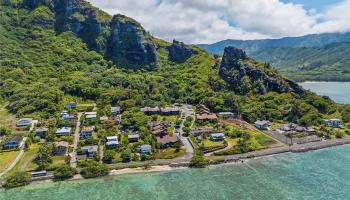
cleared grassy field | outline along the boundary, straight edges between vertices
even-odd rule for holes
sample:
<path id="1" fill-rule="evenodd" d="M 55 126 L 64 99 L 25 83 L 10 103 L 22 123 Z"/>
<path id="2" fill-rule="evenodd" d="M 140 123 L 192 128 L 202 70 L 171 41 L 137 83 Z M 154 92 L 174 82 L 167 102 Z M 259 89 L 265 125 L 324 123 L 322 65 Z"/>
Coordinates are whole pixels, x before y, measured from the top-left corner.
<path id="1" fill-rule="evenodd" d="M 9 151 L 11 152 L 6 152 L 0 153 L 0 172 L 1 172 L 13 162 L 20 152 L 21 151 Z"/>
<path id="2" fill-rule="evenodd" d="M 6 104 L 2 102 L 0 102 L 0 126 L 11 127 L 14 131 L 15 127 L 16 119 L 15 115 L 12 114 L 8 112 L 6 108 Z"/>
<path id="3" fill-rule="evenodd" d="M 177 153 L 175 148 L 168 148 L 166 149 L 158 150 L 155 156 L 157 160 L 158 159 L 171 159 L 185 155 L 186 152 L 185 149 L 182 149 L 178 152 Z"/>
<path id="4" fill-rule="evenodd" d="M 32 171 L 36 169 L 37 165 L 34 163 L 31 162 L 34 160 L 37 153 L 39 149 L 39 144 L 32 144 L 30 147 L 30 149 L 26 151 L 20 160 L 15 166 L 9 173 L 10 174 L 19 171 Z"/>

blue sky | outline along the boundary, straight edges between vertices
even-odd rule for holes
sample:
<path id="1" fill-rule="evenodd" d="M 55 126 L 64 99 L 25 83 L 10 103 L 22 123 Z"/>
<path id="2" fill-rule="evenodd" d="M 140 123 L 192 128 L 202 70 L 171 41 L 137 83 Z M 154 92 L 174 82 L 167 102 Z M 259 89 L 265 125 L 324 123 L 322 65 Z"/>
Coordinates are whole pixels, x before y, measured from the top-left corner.
<path id="1" fill-rule="evenodd" d="M 302 4 L 306 9 L 310 9 L 314 8 L 320 11 L 321 11 L 328 8 L 327 7 L 334 5 L 341 2 L 343 0 L 282 0 L 282 2 L 288 3 L 290 2 L 298 4 Z"/>
<path id="2" fill-rule="evenodd" d="M 201 43 L 211 43 L 227 39 L 238 39 L 242 40 L 274 38 L 290 37 L 301 36 L 311 34 L 343 32 L 350 32 L 350 0 L 88 0 L 93 4 L 111 14 L 123 14 L 133 18 L 140 22 L 143 26 L 155 36 L 159 37 L 168 41 L 175 39 L 188 43 L 196 44 Z"/>

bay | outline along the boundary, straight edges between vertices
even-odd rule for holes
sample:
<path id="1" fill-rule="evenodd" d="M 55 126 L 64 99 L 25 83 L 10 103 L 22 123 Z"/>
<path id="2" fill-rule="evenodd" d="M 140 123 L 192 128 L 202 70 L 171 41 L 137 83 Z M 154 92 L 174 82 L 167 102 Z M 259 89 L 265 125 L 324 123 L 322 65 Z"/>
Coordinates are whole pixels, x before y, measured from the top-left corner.
<path id="1" fill-rule="evenodd" d="M 303 88 L 308 89 L 320 95 L 323 95 L 328 96 L 336 102 L 339 103 L 350 103 L 350 82 L 302 82 L 304 83 L 300 83 L 300 84 Z"/>

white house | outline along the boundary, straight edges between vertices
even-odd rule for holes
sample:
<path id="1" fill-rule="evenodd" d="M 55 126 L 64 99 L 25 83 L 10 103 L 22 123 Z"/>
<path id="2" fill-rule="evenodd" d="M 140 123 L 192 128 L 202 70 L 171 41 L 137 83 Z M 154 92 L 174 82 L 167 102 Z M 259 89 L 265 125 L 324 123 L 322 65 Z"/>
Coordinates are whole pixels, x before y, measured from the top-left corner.
<path id="1" fill-rule="evenodd" d="M 119 136 L 109 136 L 108 138 L 107 136 L 107 141 L 106 146 L 109 148 L 117 148 L 119 146 L 118 137 Z"/>
<path id="2" fill-rule="evenodd" d="M 325 124 L 330 127 L 337 128 L 341 127 L 342 123 L 343 122 L 339 119 L 327 119 L 329 120 L 324 120 Z"/>
<path id="3" fill-rule="evenodd" d="M 152 152 L 152 146 L 148 144 L 145 144 L 141 146 L 140 149 L 140 153 L 143 154 L 151 154 Z"/>
<path id="4" fill-rule="evenodd" d="M 17 127 L 23 126 L 27 126 L 32 125 L 33 121 L 33 119 L 29 118 L 22 118 L 24 119 L 20 119 L 16 124 Z"/>
<path id="5" fill-rule="evenodd" d="M 210 134 L 210 139 L 213 141 L 224 141 L 225 140 L 225 136 L 224 133 L 212 133 L 214 134 Z"/>
<path id="6" fill-rule="evenodd" d="M 270 122 L 265 120 L 261 121 L 259 120 L 254 123 L 255 127 L 261 130 L 267 130 L 269 128 L 270 124 Z"/>
<path id="7" fill-rule="evenodd" d="M 58 129 L 57 128 L 56 135 L 57 136 L 69 136 L 71 133 L 71 129 L 73 128 L 69 127 L 63 127 Z"/>

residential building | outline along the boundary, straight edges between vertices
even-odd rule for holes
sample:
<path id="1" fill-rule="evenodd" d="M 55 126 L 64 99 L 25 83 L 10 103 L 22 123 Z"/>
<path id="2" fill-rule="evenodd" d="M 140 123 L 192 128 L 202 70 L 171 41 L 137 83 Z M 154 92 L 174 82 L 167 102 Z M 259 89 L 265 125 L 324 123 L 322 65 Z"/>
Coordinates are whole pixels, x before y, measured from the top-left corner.
<path id="1" fill-rule="evenodd" d="M 113 149 L 118 148 L 119 144 L 118 140 L 118 136 L 110 136 L 106 138 L 107 140 L 106 144 L 107 148 L 109 148 Z"/>
<path id="2" fill-rule="evenodd" d="M 16 122 L 16 126 L 19 127 L 24 126 L 28 126 L 32 125 L 33 121 L 33 119 L 29 118 L 22 118 L 24 119 L 20 119 L 20 120 Z"/>
<path id="3" fill-rule="evenodd" d="M 329 120 L 324 120 L 325 124 L 330 127 L 336 128 L 340 128 L 342 125 L 342 121 L 339 119 L 327 119 Z"/>
<path id="4" fill-rule="evenodd" d="M 94 154 L 98 153 L 98 146 L 96 145 L 92 145 L 94 146 L 87 146 L 81 147 L 82 152 L 86 154 L 87 157 L 93 157 Z"/>
<path id="5" fill-rule="evenodd" d="M 44 171 L 38 171 L 30 172 L 30 173 L 33 178 L 47 176 L 47 171 L 43 170 Z"/>
<path id="6" fill-rule="evenodd" d="M 180 113 L 180 109 L 176 107 L 168 107 L 164 108 L 161 108 L 160 111 L 162 115 L 170 116 L 171 115 L 179 115 Z"/>
<path id="7" fill-rule="evenodd" d="M 97 112 L 85 112 L 85 119 L 95 119 L 97 116 Z"/>
<path id="8" fill-rule="evenodd" d="M 7 149 L 21 148 L 23 144 L 23 137 L 21 136 L 15 136 L 13 137 L 9 140 L 4 142 L 4 148 Z"/>
<path id="9" fill-rule="evenodd" d="M 65 155 L 67 152 L 69 147 L 69 143 L 65 141 L 58 141 L 60 142 L 55 142 L 55 154 L 58 155 Z"/>
<path id="10" fill-rule="evenodd" d="M 57 136 L 59 137 L 60 136 L 69 136 L 71 133 L 72 128 L 70 127 L 63 127 L 58 129 L 57 128 L 56 135 Z"/>
<path id="11" fill-rule="evenodd" d="M 83 127 L 83 129 L 81 131 L 80 138 L 85 139 L 93 138 L 92 137 L 93 131 L 95 130 L 95 126 L 86 126 L 88 127 Z"/>
<path id="12" fill-rule="evenodd" d="M 67 104 L 66 103 L 66 107 L 69 109 L 73 109 L 77 108 L 77 103 L 73 102 L 71 102 Z"/>
<path id="13" fill-rule="evenodd" d="M 151 154 L 152 152 L 152 146 L 148 144 L 143 144 L 145 145 L 141 145 L 140 149 L 140 153 L 143 154 Z"/>
<path id="14" fill-rule="evenodd" d="M 165 135 L 163 136 L 157 136 L 156 138 L 157 144 L 158 144 L 160 148 L 166 148 L 172 146 L 179 140 L 177 136 L 175 135 L 169 136 L 171 135 Z"/>
<path id="15" fill-rule="evenodd" d="M 48 128 L 44 127 L 40 128 L 39 128 L 35 130 L 35 136 L 42 138 L 44 138 L 46 135 L 48 131 Z"/>
<path id="16" fill-rule="evenodd" d="M 118 115 L 122 114 L 121 113 L 121 108 L 119 107 L 111 107 L 110 112 L 111 110 L 111 113 L 113 116 Z"/>
<path id="17" fill-rule="evenodd" d="M 102 116 L 101 118 L 100 116 L 100 121 L 103 122 L 107 121 L 108 119 L 108 117 L 106 116 Z"/>
<path id="18" fill-rule="evenodd" d="M 196 114 L 196 120 L 201 121 L 205 121 L 216 122 L 217 120 L 217 116 L 214 114 Z"/>
<path id="19" fill-rule="evenodd" d="M 131 134 L 133 135 L 128 135 L 128 141 L 132 143 L 133 142 L 138 142 L 139 138 L 140 138 L 139 134 Z"/>
<path id="20" fill-rule="evenodd" d="M 267 130 L 269 127 L 271 123 L 268 121 L 265 120 L 261 121 L 259 120 L 254 123 L 254 124 L 257 129 L 263 130 Z"/>
<path id="21" fill-rule="evenodd" d="M 205 114 L 210 114 L 210 109 L 205 106 L 205 105 L 200 104 L 196 106 L 196 113 L 200 115 Z"/>
<path id="22" fill-rule="evenodd" d="M 157 137 L 158 136 L 163 136 L 168 134 L 168 124 L 165 122 L 151 122 L 152 126 L 152 134 Z"/>
<path id="23" fill-rule="evenodd" d="M 212 133 L 214 134 L 210 134 L 210 140 L 215 141 L 224 141 L 225 140 L 225 136 L 224 133 Z"/>
<path id="24" fill-rule="evenodd" d="M 155 108 L 149 107 L 145 107 L 141 109 L 141 113 L 142 112 L 147 115 L 155 115 L 160 114 L 160 108 L 158 107 L 153 107 Z"/>
<path id="25" fill-rule="evenodd" d="M 235 118 L 236 114 L 235 116 L 235 113 L 231 112 L 221 112 L 217 114 L 219 115 L 219 116 L 225 119 Z"/>

